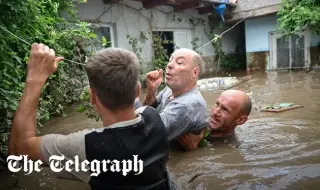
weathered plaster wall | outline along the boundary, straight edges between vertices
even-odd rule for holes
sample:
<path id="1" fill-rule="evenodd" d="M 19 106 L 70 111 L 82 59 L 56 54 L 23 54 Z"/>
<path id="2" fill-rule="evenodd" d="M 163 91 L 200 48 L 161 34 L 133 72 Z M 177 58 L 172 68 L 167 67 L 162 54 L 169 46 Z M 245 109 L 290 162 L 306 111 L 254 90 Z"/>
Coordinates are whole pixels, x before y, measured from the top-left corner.
<path id="1" fill-rule="evenodd" d="M 210 41 L 204 30 L 209 31 L 208 16 L 206 15 L 199 15 L 197 10 L 190 9 L 183 12 L 175 13 L 172 7 L 166 6 L 162 6 L 147 10 L 142 8 L 142 2 L 124 0 L 126 1 L 114 4 L 110 7 L 110 5 L 104 5 L 101 0 L 95 1 L 87 1 L 87 3 L 76 5 L 78 12 L 79 18 L 86 21 L 93 21 L 100 17 L 100 22 L 114 25 L 114 37 L 115 47 L 119 47 L 131 50 L 133 50 L 126 37 L 128 33 L 129 35 L 138 38 L 141 31 L 142 32 L 146 33 L 148 38 L 143 45 L 139 43 L 139 45 L 142 49 L 141 56 L 143 60 L 143 70 L 146 71 L 152 69 L 152 39 L 151 35 L 153 30 L 167 30 L 177 32 L 185 32 L 191 35 L 187 41 L 181 41 L 177 43 L 183 44 L 192 50 L 193 47 L 191 43 L 192 39 L 198 37 L 199 39 L 196 46 L 200 47 Z M 236 27 L 224 36 L 223 45 L 224 50 L 228 53 L 233 53 L 235 50 L 235 45 L 238 39 L 239 31 Z M 214 49 L 210 44 L 199 50 L 206 59 L 207 60 L 214 55 Z M 194 26 L 190 24 L 189 19 L 194 19 L 196 18 L 200 18 L 204 20 L 205 25 L 200 25 Z M 206 62 L 203 66 L 203 73 L 209 73 L 212 69 L 212 62 Z M 104 15 L 101 14 L 108 9 Z"/>
<path id="2" fill-rule="evenodd" d="M 107 8 L 108 10 L 99 20 L 104 23 L 109 23 L 113 24 L 115 30 L 114 41 L 116 42 L 115 47 L 120 47 L 126 49 L 133 50 L 126 37 L 128 33 L 132 37 L 138 38 L 141 32 L 147 33 L 147 39 L 144 44 L 139 43 L 139 47 L 143 48 L 141 53 L 140 53 L 144 63 L 144 70 L 151 69 L 152 65 L 150 63 L 152 59 L 152 30 L 167 30 L 181 32 L 187 31 L 190 35 L 190 39 L 197 37 L 199 38 L 198 44 L 200 45 L 205 43 L 209 40 L 203 30 L 208 26 L 202 26 L 194 27 L 187 21 L 191 18 L 200 18 L 207 21 L 207 17 L 202 15 L 198 15 L 196 11 L 191 11 L 173 14 L 173 9 L 167 6 L 158 7 L 154 9 L 147 10 L 142 8 L 142 3 L 133 1 L 123 1 L 123 3 L 113 4 L 112 6 L 103 4 L 102 1 L 89 1 L 86 3 L 77 5 L 79 18 L 86 21 L 96 20 Z M 213 56 L 213 48 L 209 45 L 199 51 L 205 56 Z M 186 48 L 192 48 L 191 40 Z M 176 18 L 183 18 L 181 22 Z M 172 19 L 175 15 L 175 21 Z"/>
<path id="3" fill-rule="evenodd" d="M 251 71 L 258 70 L 266 70 L 266 68 L 268 61 L 269 57 L 269 53 L 265 51 L 260 51 L 262 52 L 247 52 L 247 70 Z"/>
<path id="4" fill-rule="evenodd" d="M 267 65 L 269 61 L 269 31 L 276 31 L 277 20 L 276 15 L 272 15 L 268 16 L 260 17 L 256 18 L 252 18 L 245 21 L 245 30 L 246 42 L 247 62 L 247 70 L 265 70 Z"/>

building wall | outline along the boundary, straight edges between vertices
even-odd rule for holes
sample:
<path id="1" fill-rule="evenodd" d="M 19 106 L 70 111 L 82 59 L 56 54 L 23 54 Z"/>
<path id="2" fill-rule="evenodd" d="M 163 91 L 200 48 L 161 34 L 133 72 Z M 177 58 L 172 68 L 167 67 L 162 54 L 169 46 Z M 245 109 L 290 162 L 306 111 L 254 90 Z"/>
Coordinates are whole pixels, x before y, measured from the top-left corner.
<path id="1" fill-rule="evenodd" d="M 237 3 L 237 7 L 233 9 L 232 10 L 232 17 L 228 20 L 229 22 L 241 19 L 247 17 L 252 17 L 263 16 L 275 13 L 279 10 L 282 1 L 280 0 L 238 0 Z"/>
<path id="2" fill-rule="evenodd" d="M 207 21 L 206 16 L 201 16 L 191 11 L 184 13 L 174 13 L 172 8 L 163 6 L 148 10 L 142 8 L 142 3 L 134 1 L 123 1 L 125 2 L 111 5 L 104 5 L 102 0 L 98 0 L 94 1 L 89 1 L 83 4 L 77 4 L 78 15 L 81 20 L 92 22 L 101 16 L 99 20 L 104 23 L 112 23 L 114 26 L 115 47 L 120 47 L 125 49 L 132 50 L 132 47 L 129 43 L 129 41 L 126 36 L 129 35 L 138 39 L 142 31 L 147 35 L 147 39 L 144 44 L 139 42 L 138 46 L 142 48 L 142 52 L 140 54 L 143 61 L 143 70 L 150 70 L 152 65 L 150 63 L 152 60 L 152 30 L 162 29 L 174 31 L 189 31 L 191 40 L 195 37 L 199 37 L 199 45 L 205 43 L 209 40 L 204 31 L 205 26 L 194 27 L 187 22 L 189 19 L 194 17 L 203 19 Z M 201 49 L 201 53 L 205 56 L 213 56 L 213 51 L 210 45 Z M 188 48 L 193 48 L 190 41 Z M 105 14 L 101 15 L 107 8 L 108 10 Z M 183 18 L 180 23 L 177 18 Z M 176 20 L 172 21 L 175 15 Z"/>
<path id="3" fill-rule="evenodd" d="M 249 52 L 257 52 L 268 51 L 269 49 L 269 41 L 268 36 L 270 31 L 275 31 L 277 22 L 276 19 L 276 15 L 270 15 L 272 16 L 267 16 L 250 19 L 246 20 L 245 22 L 245 26 L 246 46 L 246 51 Z"/>
<path id="4" fill-rule="evenodd" d="M 240 12 L 242 12 L 257 9 L 271 6 L 281 4 L 282 1 L 280 0 L 238 0 L 237 2 L 237 6 L 234 10 L 235 13 Z"/>
<path id="5" fill-rule="evenodd" d="M 208 15 L 199 15 L 197 11 L 190 9 L 180 13 L 175 13 L 172 7 L 168 6 L 160 6 L 150 10 L 143 9 L 141 2 L 124 0 L 122 3 L 113 4 L 112 6 L 103 4 L 102 0 L 98 0 L 94 1 L 87 1 L 87 3 L 75 5 L 78 11 L 79 18 L 84 21 L 93 22 L 99 17 L 101 22 L 106 23 L 112 23 L 114 26 L 114 38 L 115 46 L 131 50 L 133 50 L 126 37 L 128 33 L 133 37 L 138 38 L 141 32 L 147 33 L 147 39 L 144 44 L 138 43 L 142 50 L 140 54 L 143 60 L 143 70 L 146 72 L 152 69 L 152 37 L 151 35 L 153 30 L 166 30 L 178 32 L 190 32 L 190 36 L 187 48 L 192 48 L 191 40 L 192 40 L 196 37 L 200 38 L 196 45 L 199 47 L 205 44 L 211 40 L 206 35 L 205 30 L 209 32 Z M 209 44 L 199 50 L 206 61 L 202 69 L 204 74 L 206 75 L 214 71 L 216 63 L 213 62 L 214 51 L 212 45 Z M 233 53 L 235 50 L 235 45 L 239 39 L 237 36 L 240 32 L 235 28 L 226 34 L 224 38 L 223 45 L 224 50 L 228 53 Z M 198 18 L 205 20 L 204 21 L 204 25 L 193 26 L 188 20 Z M 108 9 L 108 11 L 102 15 L 103 12 Z M 187 44 L 183 40 L 182 44 Z"/>
<path id="6" fill-rule="evenodd" d="M 260 17 L 252 18 L 245 20 L 245 37 L 246 41 L 247 63 L 247 67 L 249 70 L 264 69 L 269 68 L 268 64 L 270 63 L 270 56 L 269 49 L 270 51 L 269 40 L 269 32 L 276 31 L 277 23 L 277 18 L 276 14 Z M 317 46 L 320 41 L 320 36 L 315 34 L 316 33 L 311 33 L 310 38 L 310 55 L 311 61 L 313 65 L 318 63 L 319 57 L 320 52 L 317 54 L 319 48 Z"/>

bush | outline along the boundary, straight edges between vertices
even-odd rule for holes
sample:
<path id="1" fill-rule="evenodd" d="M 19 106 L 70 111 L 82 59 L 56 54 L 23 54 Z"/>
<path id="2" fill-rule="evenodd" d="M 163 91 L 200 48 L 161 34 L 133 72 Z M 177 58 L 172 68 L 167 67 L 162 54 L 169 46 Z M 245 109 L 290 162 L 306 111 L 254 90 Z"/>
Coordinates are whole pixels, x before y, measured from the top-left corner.
<path id="1" fill-rule="evenodd" d="M 54 49 L 57 55 L 80 62 L 84 62 L 86 54 L 78 45 L 79 41 L 96 37 L 90 31 L 85 22 L 81 22 L 75 19 L 75 9 L 72 1 L 60 0 L 28 0 L 24 1 L 20 0 L 0 0 L 0 25 L 4 27 L 18 36 L 30 43 L 36 42 L 45 44 Z M 23 91 L 26 74 L 26 69 L 28 58 L 28 54 L 30 50 L 30 46 L 1 29 L 0 30 L 0 78 L 1 82 L 0 87 L 0 155 L 7 155 L 7 150 L 8 136 L 11 128 L 13 115 L 16 110 Z M 81 89 L 86 79 L 86 74 L 83 66 L 64 61 L 59 67 L 57 72 L 49 78 L 45 86 L 42 90 L 37 116 L 39 127 L 43 121 L 47 121 L 52 115 L 63 115 L 64 105 L 78 100 L 81 92 L 73 89 Z M 68 22 L 61 14 L 68 14 Z"/>
<path id="2" fill-rule="evenodd" d="M 290 35 L 291 34 L 295 34 L 295 33 L 308 28 L 312 31 L 317 32 L 315 33 L 320 34 L 320 1 L 318 0 L 283 0 L 281 8 L 278 13 L 278 29 L 286 34 Z"/>

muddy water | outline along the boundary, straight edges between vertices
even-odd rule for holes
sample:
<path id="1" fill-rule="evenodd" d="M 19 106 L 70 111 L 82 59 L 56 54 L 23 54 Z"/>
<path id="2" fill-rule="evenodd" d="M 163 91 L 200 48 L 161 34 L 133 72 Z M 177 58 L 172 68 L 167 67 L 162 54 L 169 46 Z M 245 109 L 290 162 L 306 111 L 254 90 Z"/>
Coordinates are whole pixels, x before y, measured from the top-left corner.
<path id="1" fill-rule="evenodd" d="M 282 72 L 258 73 L 249 81 L 237 87 L 248 91 L 253 101 L 253 109 L 248 122 L 243 125 L 238 127 L 234 138 L 214 140 L 210 147 L 198 149 L 198 150 L 182 154 L 176 153 L 171 155 L 169 167 L 174 173 L 177 178 L 185 182 L 189 180 L 195 189 L 319 189 L 320 181 L 320 89 L 320 72 L 309 74 L 302 72 L 294 72 L 284 71 Z M 281 113 L 272 113 L 260 112 L 259 109 L 265 105 L 282 102 L 290 102 L 302 105 L 305 107 Z M 219 93 L 204 92 L 203 94 L 210 108 L 214 103 Z M 196 176 L 192 180 L 191 176 Z"/>
<path id="2" fill-rule="evenodd" d="M 303 71 L 281 71 L 283 72 L 253 73 L 253 79 L 234 88 L 245 89 L 251 97 L 253 102 L 253 109 L 248 122 L 236 129 L 236 136 L 226 139 L 216 139 L 207 147 L 200 148 L 194 151 L 182 153 L 178 152 L 171 152 L 168 167 L 179 187 L 198 189 L 319 189 L 320 183 L 320 83 L 320 71 L 314 71 L 307 74 Z M 36 173 L 26 176 L 21 173 L 13 175 L 1 172 L 0 177 L 1 182 L 7 181 L 6 185 L 1 184 L 0 189 L 14 189 L 22 188 L 27 189 L 90 189 L 86 184 L 54 178 L 46 169 L 40 173 Z M 44 133 L 60 133 L 64 134 L 86 128 L 101 127 L 101 123 L 90 120 L 84 115 L 75 112 L 71 112 L 67 117 L 54 119 L 46 124 Z M 303 105 L 304 107 L 280 113 L 269 113 L 258 110 L 265 105 L 283 102 L 290 102 Z M 202 92 L 207 102 L 209 107 L 213 106 L 220 92 Z M 237 75 L 247 75 L 238 73 Z"/>

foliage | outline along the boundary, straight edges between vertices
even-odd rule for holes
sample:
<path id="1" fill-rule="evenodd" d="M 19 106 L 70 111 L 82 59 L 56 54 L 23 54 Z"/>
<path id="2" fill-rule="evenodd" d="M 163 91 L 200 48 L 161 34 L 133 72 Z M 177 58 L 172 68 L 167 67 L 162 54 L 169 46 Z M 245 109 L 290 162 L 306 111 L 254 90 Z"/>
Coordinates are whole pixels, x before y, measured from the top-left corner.
<path id="1" fill-rule="evenodd" d="M 234 54 L 230 54 L 227 56 L 224 55 L 224 56 L 220 58 L 220 65 L 222 68 L 234 70 L 241 69 L 245 69 L 246 67 L 246 54 L 242 53 L 236 53 Z"/>
<path id="2" fill-rule="evenodd" d="M 67 59 L 72 59 L 79 62 L 85 62 L 86 54 L 81 48 L 77 46 L 80 40 L 88 40 L 92 34 L 88 28 L 87 23 L 78 21 L 75 17 L 76 12 L 72 1 L 58 0 L 28 0 L 24 1 L 18 0 L 0 0 L 0 24 L 7 29 L 26 41 L 30 43 L 36 42 L 45 44 L 52 48 L 56 51 L 56 55 L 63 56 Z M 30 46 L 17 39 L 0 28 L 0 80 L 2 81 L 0 85 L 0 148 L 2 153 L 6 154 L 8 138 L 12 121 L 13 115 L 16 110 L 23 91 L 26 74 L 26 64 L 28 60 L 28 54 L 30 50 Z M 47 121 L 51 116 L 56 114 L 63 115 L 64 105 L 76 101 L 79 97 L 83 84 L 86 80 L 86 74 L 83 66 L 67 62 L 60 64 L 57 72 L 49 78 L 45 86 L 42 90 L 37 115 L 39 127 L 43 121 Z M 62 14 L 68 15 L 69 21 L 64 18 Z"/>
<path id="3" fill-rule="evenodd" d="M 302 30 L 308 27 L 310 30 L 314 31 L 319 34 L 320 34 L 320 1 L 318 0 L 283 0 L 282 2 L 282 6 L 278 13 L 279 18 L 278 19 L 278 29 L 286 34 L 293 34 Z"/>
<path id="4" fill-rule="evenodd" d="M 142 50 L 141 46 L 139 46 L 139 41 L 142 44 L 144 44 L 147 39 L 148 39 L 145 33 L 144 32 L 140 32 L 139 38 L 137 38 L 133 37 L 128 34 L 126 35 L 128 36 L 126 36 L 129 41 L 130 46 L 131 44 L 132 50 L 136 55 L 138 59 L 140 64 L 142 64 L 143 61 L 141 56 Z"/>
<path id="5" fill-rule="evenodd" d="M 210 26 L 210 30 L 209 32 L 205 31 L 210 40 L 211 38 L 212 40 L 211 44 L 214 50 L 215 57 L 215 61 L 219 64 L 217 64 L 217 71 L 218 73 L 220 67 L 225 69 L 229 69 L 233 70 L 246 68 L 246 54 L 244 53 L 239 53 L 237 49 L 238 49 L 236 46 L 236 53 L 234 54 L 226 54 L 223 50 L 222 36 L 214 33 L 214 28 L 225 29 L 227 29 L 225 25 L 220 23 L 216 25 L 215 26 L 211 24 Z"/>
<path id="6" fill-rule="evenodd" d="M 162 44 L 166 44 L 171 43 L 167 40 L 162 40 L 160 35 L 153 33 L 152 38 L 152 53 L 153 51 L 152 62 L 153 66 L 156 70 L 162 68 L 164 71 L 168 58 L 167 53 Z M 136 54 L 138 59 L 141 65 L 143 63 L 143 59 L 141 57 L 142 48 L 141 45 L 146 43 L 144 42 L 149 39 L 148 38 L 146 33 L 141 31 L 138 38 L 132 37 L 134 36 L 127 35 L 127 39 L 129 40 L 129 44 L 131 45 L 132 51 Z"/>
<path id="7" fill-rule="evenodd" d="M 210 131 L 206 130 L 203 138 L 199 143 L 199 147 L 208 147 L 210 144 L 208 140 L 207 139 L 209 136 L 209 132 Z"/>
<path id="8" fill-rule="evenodd" d="M 200 47 L 199 46 L 197 42 L 200 40 L 199 37 L 197 37 L 193 38 L 193 40 L 191 42 L 194 52 L 195 51 L 200 55 L 202 55 L 202 52 L 196 50 Z"/>
<path id="9" fill-rule="evenodd" d="M 93 119 L 95 119 L 97 122 L 102 119 L 101 118 L 99 114 L 96 111 L 92 105 L 89 101 L 90 100 L 89 93 L 89 88 L 85 88 L 85 89 L 82 94 L 81 93 L 80 99 L 82 103 L 78 108 L 78 112 L 82 113 L 85 112 L 88 118 Z"/>
<path id="10" fill-rule="evenodd" d="M 211 44 L 214 50 L 215 59 L 218 63 L 217 67 L 219 67 L 219 64 L 222 58 L 223 60 L 226 56 L 223 50 L 222 44 L 222 40 L 221 36 L 213 33 L 213 30 L 210 31 L 212 32 L 206 32 L 206 33 L 210 40 L 211 38 L 212 40 Z M 217 68 L 217 72 L 218 70 L 220 68 Z"/>
<path id="11" fill-rule="evenodd" d="M 152 61 L 154 68 L 158 70 L 159 69 L 163 69 L 161 70 L 165 71 L 166 66 L 169 59 L 167 52 L 162 45 L 170 43 L 168 40 L 164 40 L 161 38 L 161 34 L 155 33 L 154 33 L 152 37 L 152 53 L 153 51 Z"/>

